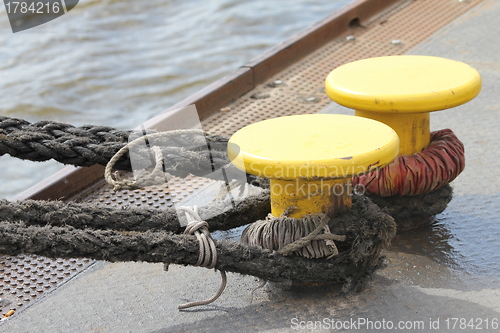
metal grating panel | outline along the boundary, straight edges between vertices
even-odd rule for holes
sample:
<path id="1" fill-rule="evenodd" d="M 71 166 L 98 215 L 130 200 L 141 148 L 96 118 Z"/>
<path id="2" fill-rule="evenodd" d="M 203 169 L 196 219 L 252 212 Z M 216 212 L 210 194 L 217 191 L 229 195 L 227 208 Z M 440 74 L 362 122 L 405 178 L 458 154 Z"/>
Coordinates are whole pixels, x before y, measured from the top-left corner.
<path id="1" fill-rule="evenodd" d="M 483 1 L 481 0 L 402 0 L 400 3 L 372 19 L 357 26 L 355 21 L 350 32 L 342 38 L 332 41 L 286 69 L 202 122 L 203 128 L 212 133 L 228 137 L 244 126 L 262 120 L 282 116 L 311 113 L 316 113 L 331 103 L 324 90 L 324 80 L 330 71 L 343 64 L 353 61 L 370 57 L 403 54 L 429 37 L 439 29 Z M 95 262 L 87 259 L 54 260 L 36 256 L 1 256 L 0 261 L 0 309 L 4 315 L 13 309 L 18 313 L 48 292 L 52 291 L 90 266 Z M 191 176 L 184 179 L 174 179 L 162 186 L 152 186 L 142 190 L 114 192 L 103 180 L 71 199 L 80 202 L 93 202 L 114 208 L 128 206 L 152 209 L 163 209 L 183 200 L 192 193 L 210 184 L 212 180 Z"/>
<path id="2" fill-rule="evenodd" d="M 18 311 L 23 309 L 33 301 L 38 299 L 46 293 L 52 291 L 63 284 L 94 263 L 95 262 L 88 259 L 50 259 L 39 256 L 25 256 L 21 255 L 16 257 L 6 256 L 0 257 L 0 308 L 3 317 L 11 315 Z"/>
<path id="3" fill-rule="evenodd" d="M 200 190 L 206 186 L 211 184 L 216 181 L 210 179 L 189 175 L 185 178 L 173 177 L 169 182 L 162 185 L 154 186 L 149 186 L 142 189 L 134 190 L 126 190 L 114 192 L 112 188 L 103 182 L 88 191 L 77 196 L 73 200 L 79 202 L 94 202 L 108 207 L 117 208 L 128 206 L 134 208 L 157 209 L 163 209 L 174 206 L 175 204 L 184 200 L 195 191 Z M 127 174 L 123 173 L 121 177 L 125 178 Z"/>
<path id="4" fill-rule="evenodd" d="M 241 128 L 254 122 L 276 117 L 300 114 L 316 113 L 331 103 L 324 90 L 324 79 L 335 68 L 346 63 L 371 57 L 403 54 L 429 37 L 439 29 L 481 2 L 481 0 L 462 1 L 458 0 L 406 0 L 370 20 L 359 25 L 354 22 L 350 32 L 342 38 L 332 41 L 275 76 L 210 117 L 203 122 L 203 128 L 211 133 L 228 137 Z"/>

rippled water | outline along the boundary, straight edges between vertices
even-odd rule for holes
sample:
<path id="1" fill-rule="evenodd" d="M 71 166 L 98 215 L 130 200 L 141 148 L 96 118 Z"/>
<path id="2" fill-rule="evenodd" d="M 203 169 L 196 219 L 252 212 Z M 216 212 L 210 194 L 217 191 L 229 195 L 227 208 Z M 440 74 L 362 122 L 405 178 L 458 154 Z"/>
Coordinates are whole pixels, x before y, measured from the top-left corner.
<path id="1" fill-rule="evenodd" d="M 293 1 L 247 0 L 153 0 L 143 1 L 109 0 L 105 1 L 85 0 L 64 16 L 41 26 L 15 34 L 11 32 L 4 6 L 0 6 L 0 114 L 25 119 L 32 122 L 47 119 L 71 123 L 77 126 L 85 124 L 102 124 L 124 129 L 129 129 L 241 66 L 252 58 L 353 0 L 297 0 Z M 36 163 L 17 160 L 4 155 L 0 161 L 2 167 L 0 197 L 11 197 L 61 168 L 60 164 L 53 162 Z"/>

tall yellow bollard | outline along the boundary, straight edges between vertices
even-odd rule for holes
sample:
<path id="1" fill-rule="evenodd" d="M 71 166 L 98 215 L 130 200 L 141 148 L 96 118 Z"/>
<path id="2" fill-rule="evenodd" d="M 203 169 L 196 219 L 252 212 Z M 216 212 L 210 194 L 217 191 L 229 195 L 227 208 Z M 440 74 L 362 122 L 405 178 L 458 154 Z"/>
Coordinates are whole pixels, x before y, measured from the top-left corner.
<path id="1" fill-rule="evenodd" d="M 405 55 L 401 56 L 390 56 L 366 59 L 346 64 L 335 69 L 326 78 L 325 86 L 328 96 L 337 103 L 355 110 L 355 115 L 376 120 L 385 123 L 394 129 L 400 138 L 400 155 L 410 155 L 420 152 L 428 146 L 430 141 L 430 112 L 451 108 L 466 103 L 478 95 L 481 89 L 481 78 L 479 73 L 472 67 L 464 63 L 439 57 Z"/>

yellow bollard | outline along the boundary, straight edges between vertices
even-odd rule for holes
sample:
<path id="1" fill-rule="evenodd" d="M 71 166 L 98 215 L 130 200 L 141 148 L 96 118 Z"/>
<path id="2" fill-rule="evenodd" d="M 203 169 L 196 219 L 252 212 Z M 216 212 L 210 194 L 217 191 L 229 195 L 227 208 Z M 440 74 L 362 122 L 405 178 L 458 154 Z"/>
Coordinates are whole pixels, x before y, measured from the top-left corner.
<path id="1" fill-rule="evenodd" d="M 325 86 L 328 96 L 337 103 L 355 110 L 355 115 L 376 120 L 385 123 L 394 129 L 400 138 L 400 155 L 410 155 L 420 152 L 428 146 L 430 141 L 430 112 L 451 108 L 466 103 L 478 95 L 481 89 L 481 76 L 473 67 L 461 62 L 437 57 L 404 55 L 402 56 L 390 56 L 366 59 L 346 64 L 335 69 L 326 78 Z"/>
<path id="2" fill-rule="evenodd" d="M 283 117 L 271 119 L 252 124 L 238 131 L 230 138 L 228 146 L 228 155 L 234 165 L 250 174 L 270 179 L 272 216 L 280 216 L 291 207 L 297 207 L 289 216 L 299 218 L 307 214 L 323 212 L 331 215 L 350 208 L 352 203 L 351 177 L 369 172 L 389 164 L 398 154 L 399 140 L 394 130 L 382 123 L 365 118 L 341 115 L 314 114 Z"/>

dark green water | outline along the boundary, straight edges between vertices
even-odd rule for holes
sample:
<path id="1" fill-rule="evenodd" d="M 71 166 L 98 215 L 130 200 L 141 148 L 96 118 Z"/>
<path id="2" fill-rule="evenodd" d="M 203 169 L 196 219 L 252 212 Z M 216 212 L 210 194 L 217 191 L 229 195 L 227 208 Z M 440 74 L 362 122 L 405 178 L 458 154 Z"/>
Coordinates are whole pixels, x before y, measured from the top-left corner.
<path id="1" fill-rule="evenodd" d="M 77 126 L 85 124 L 102 124 L 124 129 L 130 129 L 214 81 L 233 71 L 259 54 L 343 6 L 353 0 L 299 0 L 295 1 L 259 0 L 252 1 L 234 0 L 151 0 L 145 1 L 117 0 L 97 1 L 80 1 L 76 8 L 53 21 L 26 31 L 13 34 L 9 25 L 4 5 L 0 5 L 0 114 L 25 119 L 32 122 L 47 119 L 71 123 Z M 0 160 L 2 166 L 0 197 L 11 197 L 62 168 L 60 164 L 53 162 L 36 163 L 17 160 L 4 155 Z"/>

